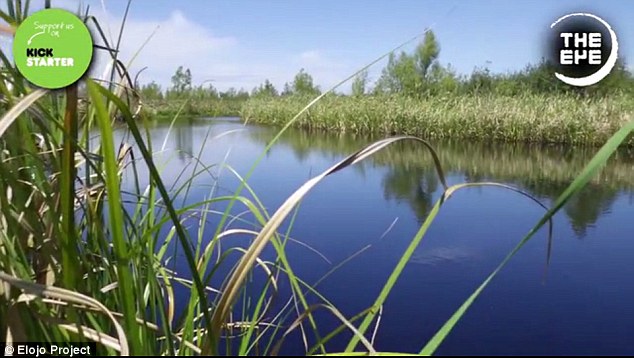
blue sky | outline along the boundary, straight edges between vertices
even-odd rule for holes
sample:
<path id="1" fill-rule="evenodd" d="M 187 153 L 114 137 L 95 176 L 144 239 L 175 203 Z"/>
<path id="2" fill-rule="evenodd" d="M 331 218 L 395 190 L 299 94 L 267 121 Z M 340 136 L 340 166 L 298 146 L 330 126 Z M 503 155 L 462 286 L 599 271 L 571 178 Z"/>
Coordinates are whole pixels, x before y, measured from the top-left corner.
<path id="1" fill-rule="evenodd" d="M 212 79 L 217 88 L 243 87 L 249 90 L 268 77 L 279 88 L 301 68 L 305 68 L 322 88 L 332 85 L 403 41 L 431 26 L 441 45 L 440 62 L 450 65 L 460 73 L 470 73 L 474 68 L 488 66 L 494 73 L 522 69 L 526 64 L 538 61 L 542 55 L 543 34 L 555 19 L 570 12 L 591 12 L 603 18 L 611 24 L 619 37 L 620 55 L 634 63 L 634 1 L 430 1 L 398 0 L 386 1 L 332 0 L 308 1 L 272 0 L 268 1 L 240 0 L 208 1 L 133 0 L 124 37 L 123 56 L 129 60 L 153 32 L 153 36 L 133 63 L 133 68 L 149 67 L 141 76 L 141 82 L 155 81 L 166 86 L 178 64 L 190 67 L 195 84 Z M 127 2 L 123 0 L 88 1 L 94 14 L 110 26 L 115 35 Z M 78 2 L 67 0 L 53 1 L 53 5 L 75 9 Z M 377 79 L 384 63 L 379 63 L 370 70 L 370 78 Z"/>

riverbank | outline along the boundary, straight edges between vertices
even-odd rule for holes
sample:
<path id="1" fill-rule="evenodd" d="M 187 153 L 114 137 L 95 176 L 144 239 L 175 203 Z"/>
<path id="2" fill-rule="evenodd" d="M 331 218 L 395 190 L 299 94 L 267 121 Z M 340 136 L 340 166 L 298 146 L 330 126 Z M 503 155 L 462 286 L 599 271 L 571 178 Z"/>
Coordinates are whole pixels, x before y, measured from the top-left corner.
<path id="1" fill-rule="evenodd" d="M 245 103 L 245 100 L 228 99 L 206 100 L 192 99 L 184 99 L 156 100 L 157 99 L 144 101 L 143 110 L 143 115 L 148 118 L 161 117 L 173 117 L 177 115 L 190 116 L 210 116 L 214 117 L 229 116 L 239 116 Z"/>
<path id="2" fill-rule="evenodd" d="M 415 135 L 432 139 L 470 139 L 488 141 L 550 143 L 582 145 L 601 145 L 630 119 L 634 110 L 634 99 L 623 96 L 614 96 L 595 99 L 569 96 L 527 95 L 520 96 L 436 96 L 423 100 L 400 96 L 326 96 L 293 124 L 298 127 L 334 131 L 385 135 L 402 134 Z M 261 124 L 278 125 L 285 124 L 309 102 L 309 98 L 289 97 L 279 97 L 266 99 L 250 99 L 242 105 L 240 114 L 245 120 Z M 634 147 L 634 137 L 630 136 L 625 145 Z"/>

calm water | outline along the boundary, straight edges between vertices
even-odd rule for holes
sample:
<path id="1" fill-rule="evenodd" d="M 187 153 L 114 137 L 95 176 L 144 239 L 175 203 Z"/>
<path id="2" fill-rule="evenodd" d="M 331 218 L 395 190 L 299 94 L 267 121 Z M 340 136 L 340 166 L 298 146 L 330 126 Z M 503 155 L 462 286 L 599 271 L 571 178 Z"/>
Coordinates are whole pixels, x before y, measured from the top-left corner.
<path id="1" fill-rule="evenodd" d="M 436 353 L 445 354 L 634 354 L 634 220 L 634 154 L 621 152 L 589 186 L 556 216 L 550 265 L 546 268 L 547 240 L 545 229 L 539 232 L 488 287 Z M 408 142 L 392 146 L 365 162 L 331 176 L 315 188 L 302 203 L 290 236 L 320 252 L 323 257 L 299 244 L 288 243 L 288 255 L 297 275 L 309 283 L 315 282 L 335 266 L 366 247 L 366 249 L 317 286 L 348 318 L 369 307 L 441 192 L 442 187 L 433 171 L 431 158 L 420 144 Z M 446 203 L 386 302 L 375 344 L 376 350 L 417 352 L 538 220 L 544 210 L 516 193 L 497 188 L 476 188 L 462 191 Z M 510 184 L 527 191 L 549 205 L 590 158 L 592 150 L 529 146 L 504 146 L 438 142 L 437 147 L 450 184 L 487 180 Z M 156 124 L 151 134 L 155 152 L 165 143 L 165 150 L 157 157 L 166 184 L 177 185 L 193 170 L 192 154 L 207 165 L 225 162 L 244 176 L 275 133 L 275 129 L 244 125 L 235 118 L 192 120 L 174 127 L 167 138 L 168 124 Z M 247 181 L 271 214 L 305 181 L 370 142 L 371 138 L 337 135 L 291 130 L 276 144 Z M 230 172 L 213 167 L 196 179 L 185 202 L 193 202 L 231 193 L 239 181 Z M 319 318 L 323 335 L 337 326 L 337 320 L 324 312 Z M 303 352 L 297 336 L 291 336 L 281 353 Z M 349 335 L 344 335 L 328 344 L 331 351 L 343 349 Z M 217 218 L 210 215 L 206 238 L 212 235 Z M 176 268 L 186 272 L 182 255 L 176 253 Z M 198 220 L 187 222 L 195 236 Z M 232 227 L 254 228 L 238 221 Z M 236 205 L 235 214 L 244 211 L 244 206 Z M 210 209 L 223 210 L 222 204 Z"/>

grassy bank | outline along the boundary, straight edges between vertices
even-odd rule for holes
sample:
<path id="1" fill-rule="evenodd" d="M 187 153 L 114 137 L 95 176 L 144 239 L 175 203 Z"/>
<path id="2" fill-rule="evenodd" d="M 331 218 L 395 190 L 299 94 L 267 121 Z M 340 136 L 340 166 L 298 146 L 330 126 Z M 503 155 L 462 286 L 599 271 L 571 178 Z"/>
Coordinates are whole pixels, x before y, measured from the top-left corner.
<path id="1" fill-rule="evenodd" d="M 163 117 L 173 117 L 177 114 L 187 116 L 208 116 L 212 117 L 231 116 L 239 116 L 245 102 L 244 100 L 226 99 L 203 100 L 191 99 L 155 99 L 144 101 L 143 113 L 147 118 L 151 119 L 156 116 Z"/>
<path id="2" fill-rule="evenodd" d="M 598 145 L 604 143 L 612 134 L 626 123 L 626 114 L 634 112 L 634 99 L 624 96 L 607 97 L 599 99 L 580 98 L 564 95 L 527 95 L 520 96 L 503 96 L 497 95 L 475 96 L 433 96 L 422 101 L 404 96 L 366 96 L 360 97 L 328 96 L 324 98 L 296 121 L 294 126 L 338 132 L 370 133 L 382 135 L 400 134 L 415 135 L 431 139 L 440 138 L 575 144 L 587 144 Z M 310 99 L 298 97 L 283 97 L 268 99 L 250 99 L 242 107 L 241 116 L 248 121 L 266 124 L 283 125 L 299 111 Z M 630 136 L 627 145 L 634 146 L 634 141 Z"/>

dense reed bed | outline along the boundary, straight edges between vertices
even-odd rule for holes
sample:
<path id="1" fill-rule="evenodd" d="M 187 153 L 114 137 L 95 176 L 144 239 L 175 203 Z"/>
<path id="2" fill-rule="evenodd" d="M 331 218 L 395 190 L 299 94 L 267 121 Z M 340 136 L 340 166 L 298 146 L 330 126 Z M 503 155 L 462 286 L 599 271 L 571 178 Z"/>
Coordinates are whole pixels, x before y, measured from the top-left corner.
<path id="1" fill-rule="evenodd" d="M 338 132 L 369 133 L 383 135 L 399 134 L 420 136 L 431 139 L 438 138 L 502 141 L 599 145 L 605 142 L 615 131 L 627 122 L 627 113 L 634 111 L 634 98 L 618 95 L 596 99 L 576 97 L 569 95 L 539 95 L 528 94 L 516 97 L 496 95 L 432 96 L 425 99 L 418 99 L 405 96 L 327 96 L 293 124 L 300 127 Z M 241 115 L 246 120 L 258 123 L 280 125 L 284 123 L 302 108 L 308 99 L 295 97 L 283 97 L 270 99 L 249 99 L 243 107 Z M 634 140 L 630 138 L 626 145 L 634 145 Z"/>
<path id="2" fill-rule="evenodd" d="M 227 116 L 239 116 L 245 100 L 222 99 L 209 99 L 205 100 L 189 99 L 172 99 L 168 100 L 164 99 L 162 100 L 152 100 L 143 102 L 145 105 L 143 115 L 148 119 L 152 119 L 156 117 L 163 117 L 174 118 L 174 116 L 210 116 L 214 117 Z"/>

